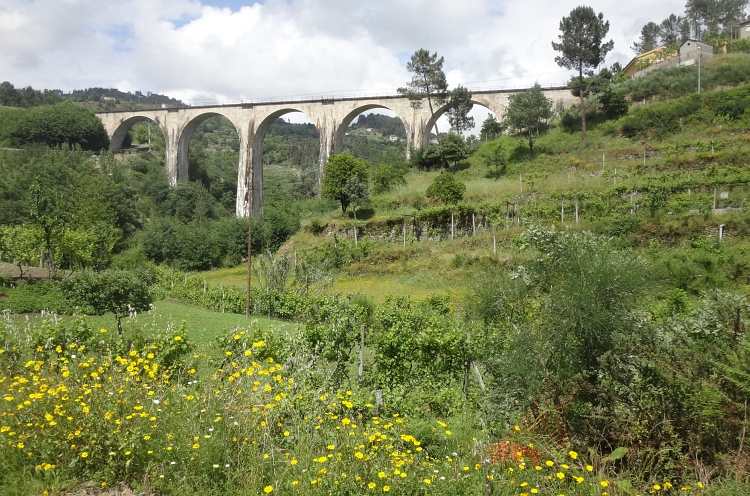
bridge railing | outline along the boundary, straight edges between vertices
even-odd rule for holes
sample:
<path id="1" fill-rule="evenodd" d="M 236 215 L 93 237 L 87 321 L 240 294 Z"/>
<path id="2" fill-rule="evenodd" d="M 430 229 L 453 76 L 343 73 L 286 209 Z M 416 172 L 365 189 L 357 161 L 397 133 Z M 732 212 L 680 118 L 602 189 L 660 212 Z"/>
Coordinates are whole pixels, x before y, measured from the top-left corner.
<path id="1" fill-rule="evenodd" d="M 288 103 L 315 102 L 340 101 L 385 98 L 399 98 L 404 96 L 396 92 L 379 92 L 375 93 L 340 93 L 325 95 L 312 94 L 295 96 L 279 97 L 259 98 L 248 100 L 189 100 L 188 106 L 194 107 L 217 106 L 231 106 Z M 473 93 L 485 93 L 501 91 L 508 92 L 528 89 L 534 86 L 532 83 L 528 85 L 496 86 L 467 88 Z M 564 89 L 568 87 L 565 83 L 555 83 L 551 84 L 541 84 L 543 89 Z"/>
<path id="2" fill-rule="evenodd" d="M 186 104 L 178 105 L 163 105 L 159 107 L 136 109 L 139 110 L 176 110 L 180 108 L 207 107 L 238 106 L 250 108 L 256 105 L 312 103 L 332 104 L 338 101 L 346 101 L 372 99 L 385 99 L 400 98 L 404 96 L 396 92 L 354 93 L 349 94 L 341 92 L 334 94 L 324 95 L 312 94 L 293 96 L 261 98 L 246 100 L 237 99 L 231 100 L 204 100 L 200 99 L 190 100 Z M 497 92 L 511 92 L 525 90 L 534 85 L 514 85 L 512 86 L 497 86 L 468 88 L 472 93 L 477 94 Z M 541 84 L 543 90 L 567 89 L 567 84 L 553 83 L 555 84 Z M 124 112 L 133 110 L 117 110 L 116 112 Z"/>

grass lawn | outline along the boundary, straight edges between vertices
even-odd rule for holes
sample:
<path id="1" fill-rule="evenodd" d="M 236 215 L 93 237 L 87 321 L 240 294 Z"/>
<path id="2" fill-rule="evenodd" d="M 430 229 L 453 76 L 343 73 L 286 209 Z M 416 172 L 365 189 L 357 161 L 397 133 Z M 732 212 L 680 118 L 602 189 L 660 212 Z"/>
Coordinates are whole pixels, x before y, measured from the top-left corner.
<path id="1" fill-rule="evenodd" d="M 147 334 L 162 332 L 171 326 L 178 327 L 184 320 L 189 338 L 195 342 L 199 351 L 206 351 L 215 339 L 234 328 L 246 328 L 254 321 L 263 330 L 273 327 L 285 331 L 293 331 L 297 328 L 297 324 L 256 316 L 252 316 L 249 320 L 243 315 L 227 313 L 222 314 L 172 301 L 160 301 L 155 303 L 153 311 L 138 314 L 131 318 L 127 317 L 122 319 L 123 327 L 125 332 L 140 328 Z M 104 328 L 112 332 L 116 332 L 116 321 L 114 315 L 110 313 L 102 316 L 85 316 L 86 321 L 96 328 Z M 42 319 L 41 316 L 10 316 L 9 318 L 19 323 L 28 318 L 31 324 Z M 73 321 L 76 317 L 68 316 L 61 316 L 57 318 L 64 323 Z"/>

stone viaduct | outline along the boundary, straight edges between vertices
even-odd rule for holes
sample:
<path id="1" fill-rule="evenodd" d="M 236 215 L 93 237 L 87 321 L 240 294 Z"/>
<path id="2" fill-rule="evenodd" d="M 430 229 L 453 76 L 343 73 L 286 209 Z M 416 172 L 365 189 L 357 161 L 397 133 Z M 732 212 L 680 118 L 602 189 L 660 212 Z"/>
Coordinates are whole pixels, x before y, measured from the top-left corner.
<path id="1" fill-rule="evenodd" d="M 239 166 L 236 201 L 236 215 L 244 218 L 251 210 L 256 215 L 262 213 L 263 197 L 263 173 L 262 164 L 263 142 L 266 132 L 277 119 L 288 113 L 303 112 L 314 122 L 320 134 L 320 145 L 318 182 L 322 181 L 323 168 L 330 155 L 341 152 L 345 134 L 352 121 L 363 112 L 374 109 L 386 109 L 395 113 L 403 123 L 407 137 L 407 151 L 412 147 L 418 148 L 428 144 L 429 132 L 447 108 L 437 108 L 431 117 L 426 100 L 420 108 L 413 108 L 404 96 L 389 96 L 350 98 L 325 98 L 312 100 L 247 103 L 211 106 L 189 106 L 148 110 L 106 112 L 98 114 L 110 138 L 110 151 L 120 151 L 124 139 L 132 126 L 139 122 L 150 120 L 156 123 L 164 135 L 166 147 L 165 169 L 171 187 L 188 180 L 188 151 L 192 136 L 201 123 L 211 117 L 224 116 L 235 126 L 240 143 Z M 503 90 L 473 91 L 473 104 L 485 107 L 502 120 L 508 102 L 508 95 L 521 90 Z M 562 102 L 565 107 L 577 100 L 566 87 L 544 88 L 545 95 L 554 102 Z"/>

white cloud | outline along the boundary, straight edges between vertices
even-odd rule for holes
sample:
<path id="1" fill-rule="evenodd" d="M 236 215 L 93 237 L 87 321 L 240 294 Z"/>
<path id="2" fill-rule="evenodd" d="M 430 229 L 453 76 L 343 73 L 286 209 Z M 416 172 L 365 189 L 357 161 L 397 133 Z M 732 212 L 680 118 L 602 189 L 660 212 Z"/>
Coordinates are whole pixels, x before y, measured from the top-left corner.
<path id="1" fill-rule="evenodd" d="M 565 82 L 569 75 L 556 65 L 550 42 L 557 37 L 559 20 L 578 5 L 578 1 L 524 0 L 384 0 L 367 2 L 346 0 L 273 0 L 232 10 L 203 5 L 197 0 L 2 0 L 0 7 L 0 75 L 18 86 L 70 89 L 100 86 L 165 93 L 184 99 L 233 99 L 393 91 L 409 78 L 403 63 L 415 49 L 426 48 L 445 56 L 445 68 L 451 84 L 463 83 L 470 87 L 506 86 Z M 644 23 L 683 11 L 683 1 L 652 2 L 633 0 L 629 2 L 610 2 L 594 7 L 610 21 L 615 49 L 606 62 L 627 62 L 633 55 L 629 48 Z"/>

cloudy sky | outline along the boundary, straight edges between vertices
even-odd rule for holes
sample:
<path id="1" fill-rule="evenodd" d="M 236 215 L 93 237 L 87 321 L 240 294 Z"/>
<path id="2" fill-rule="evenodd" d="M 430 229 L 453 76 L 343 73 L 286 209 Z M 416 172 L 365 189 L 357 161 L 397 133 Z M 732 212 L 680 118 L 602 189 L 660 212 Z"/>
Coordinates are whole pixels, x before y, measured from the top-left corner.
<path id="1" fill-rule="evenodd" d="M 164 93 L 187 102 L 198 100 L 229 100 L 332 95 L 390 93 L 410 79 L 404 65 L 415 50 L 423 47 L 446 57 L 444 66 L 451 88 L 459 83 L 472 88 L 565 83 L 570 74 L 556 65 L 550 43 L 559 33 L 559 20 L 581 2 L 563 0 L 291 0 L 116 0 L 0 0 L 0 81 L 7 80 L 16 85 L 69 90 L 97 86 Z M 616 44 L 606 63 L 630 61 L 634 53 L 629 49 L 644 23 L 684 11 L 684 1 L 631 0 L 598 2 L 591 5 L 611 22 L 610 35 Z"/>

